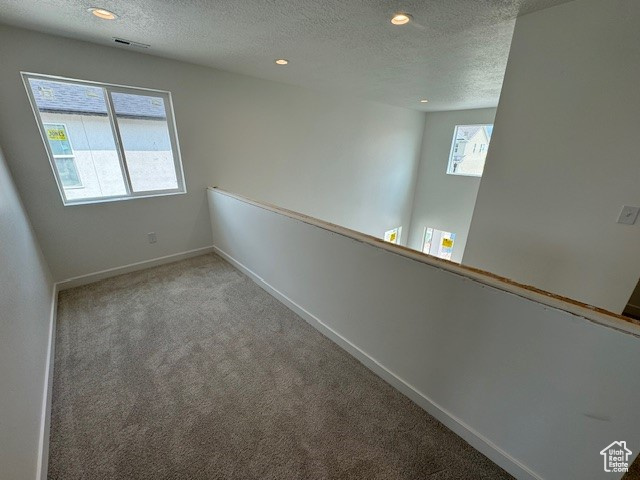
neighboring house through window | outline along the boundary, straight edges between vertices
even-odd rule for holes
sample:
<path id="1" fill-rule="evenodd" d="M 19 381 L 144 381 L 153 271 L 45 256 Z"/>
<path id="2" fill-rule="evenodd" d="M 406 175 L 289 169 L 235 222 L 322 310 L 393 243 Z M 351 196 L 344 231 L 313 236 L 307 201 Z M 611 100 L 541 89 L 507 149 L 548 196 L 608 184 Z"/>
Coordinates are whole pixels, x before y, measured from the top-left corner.
<path id="1" fill-rule="evenodd" d="M 34 74 L 22 74 L 64 204 L 89 203 L 186 192 L 171 102 L 170 92 L 110 85 Z"/>
<path id="2" fill-rule="evenodd" d="M 447 174 L 455 175 L 474 176 L 482 176 L 488 148 L 492 136 L 493 125 L 459 125 L 455 127 L 451 150 L 447 170 Z"/>

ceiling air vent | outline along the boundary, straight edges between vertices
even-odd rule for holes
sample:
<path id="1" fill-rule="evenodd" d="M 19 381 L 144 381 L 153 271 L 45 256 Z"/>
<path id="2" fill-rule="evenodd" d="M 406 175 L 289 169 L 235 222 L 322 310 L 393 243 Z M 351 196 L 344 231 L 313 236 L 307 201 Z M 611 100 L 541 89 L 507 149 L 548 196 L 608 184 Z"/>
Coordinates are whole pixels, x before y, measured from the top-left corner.
<path id="1" fill-rule="evenodd" d="M 150 45 L 125 39 L 114 37 L 113 39 L 115 43 L 126 46 L 136 47 L 139 48 L 143 48 L 145 49 L 150 47 Z"/>

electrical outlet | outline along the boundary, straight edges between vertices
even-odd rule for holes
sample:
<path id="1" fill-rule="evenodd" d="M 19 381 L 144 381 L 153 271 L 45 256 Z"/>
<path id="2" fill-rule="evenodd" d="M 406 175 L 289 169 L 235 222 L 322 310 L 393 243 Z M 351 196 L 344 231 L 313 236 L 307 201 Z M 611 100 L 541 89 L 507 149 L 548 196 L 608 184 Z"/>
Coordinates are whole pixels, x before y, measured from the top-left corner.
<path id="1" fill-rule="evenodd" d="M 157 242 L 157 237 L 155 232 L 151 232 L 147 234 L 149 244 L 153 244 Z"/>
<path id="2" fill-rule="evenodd" d="M 640 207 L 627 206 L 623 206 L 622 210 L 620 214 L 617 222 L 623 224 L 632 225 L 635 223 L 637 218 L 640 211 Z"/>

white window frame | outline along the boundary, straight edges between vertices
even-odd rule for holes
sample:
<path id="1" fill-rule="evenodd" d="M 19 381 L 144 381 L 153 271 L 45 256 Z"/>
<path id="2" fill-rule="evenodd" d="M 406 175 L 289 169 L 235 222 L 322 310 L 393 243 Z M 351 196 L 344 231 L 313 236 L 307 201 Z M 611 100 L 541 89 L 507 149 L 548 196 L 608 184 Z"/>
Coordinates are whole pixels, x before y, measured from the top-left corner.
<path id="1" fill-rule="evenodd" d="M 457 132 L 459 127 L 471 127 L 475 126 L 482 127 L 492 127 L 494 124 L 460 124 L 455 126 L 450 151 L 446 172 L 446 174 L 451 175 L 457 176 L 482 177 L 482 174 L 478 174 L 462 173 L 454 172 L 453 167 L 453 161 L 454 151 L 456 144 Z M 488 149 L 491 139 L 489 139 L 489 143 L 486 147 L 484 152 L 479 153 L 485 153 L 485 165 L 486 163 L 486 153 L 488 153 Z M 484 172 L 484 165 L 483 170 Z"/>
<path id="2" fill-rule="evenodd" d="M 434 228 L 430 227 L 424 227 L 423 237 L 422 242 L 421 252 L 425 254 L 429 255 L 430 248 L 429 249 L 429 250 L 425 252 L 425 248 L 427 244 L 427 236 L 430 234 L 428 241 L 429 247 L 432 247 L 431 246 L 433 238 L 433 234 Z"/>
<path id="3" fill-rule="evenodd" d="M 183 194 L 187 193 L 174 113 L 171 92 L 162 90 L 127 86 L 26 72 L 21 72 L 22 79 L 39 129 L 64 206 L 101 203 L 151 197 Z M 72 199 L 67 198 L 55 164 L 55 158 L 49 144 L 43 122 L 29 82 L 30 78 L 102 88 L 108 116 L 126 190 L 126 194 L 109 196 Z M 178 188 L 149 191 L 135 192 L 133 189 L 126 161 L 126 154 L 122 141 L 113 104 L 112 93 L 121 93 L 137 95 L 148 95 L 163 98 L 165 111 Z"/>

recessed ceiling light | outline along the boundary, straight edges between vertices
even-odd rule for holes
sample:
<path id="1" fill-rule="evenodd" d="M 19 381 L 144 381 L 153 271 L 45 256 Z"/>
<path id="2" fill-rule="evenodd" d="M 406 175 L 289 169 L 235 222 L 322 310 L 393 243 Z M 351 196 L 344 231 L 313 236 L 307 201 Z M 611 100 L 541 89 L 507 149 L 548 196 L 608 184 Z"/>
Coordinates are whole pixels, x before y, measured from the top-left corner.
<path id="1" fill-rule="evenodd" d="M 88 11 L 92 13 L 95 16 L 101 19 L 106 20 L 113 20 L 117 18 L 117 15 L 112 12 L 105 9 L 93 7 L 94 8 L 89 8 Z"/>
<path id="2" fill-rule="evenodd" d="M 403 13 L 399 12 L 395 14 L 394 14 L 392 18 L 391 19 L 391 23 L 395 25 L 404 25 L 410 22 L 411 20 L 411 15 L 407 13 Z"/>
<path id="3" fill-rule="evenodd" d="M 278 65 L 286 65 L 290 62 L 288 60 L 284 59 L 278 59 L 274 62 Z"/>
<path id="4" fill-rule="evenodd" d="M 420 103 L 428 103 L 428 99 L 422 99 L 421 98 Z"/>

